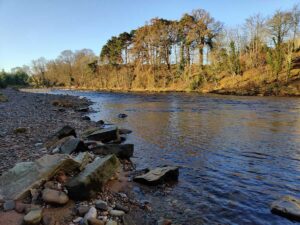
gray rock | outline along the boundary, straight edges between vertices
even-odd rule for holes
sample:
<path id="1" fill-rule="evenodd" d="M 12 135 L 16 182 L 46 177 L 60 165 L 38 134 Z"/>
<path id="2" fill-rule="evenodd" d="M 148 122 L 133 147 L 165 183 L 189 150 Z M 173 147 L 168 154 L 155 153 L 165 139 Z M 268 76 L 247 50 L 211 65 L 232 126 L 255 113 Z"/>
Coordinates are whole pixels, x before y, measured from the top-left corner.
<path id="1" fill-rule="evenodd" d="M 96 218 L 97 216 L 97 212 L 96 208 L 92 207 L 91 207 L 87 213 L 85 215 L 83 219 L 83 224 L 89 225 L 88 224 L 88 220 L 92 218 Z"/>
<path id="2" fill-rule="evenodd" d="M 111 216 L 121 217 L 122 216 L 126 213 L 125 212 L 120 210 L 110 210 L 109 213 Z"/>
<path id="3" fill-rule="evenodd" d="M 71 179 L 66 185 L 68 192 L 70 197 L 75 200 L 82 200 L 87 199 L 95 195 L 97 191 L 100 191 L 105 183 L 116 173 L 120 165 L 119 161 L 115 155 L 110 155 L 103 158 L 97 158 L 91 163 L 87 165 L 85 169 L 76 176 Z"/>
<path id="4" fill-rule="evenodd" d="M 300 221 L 300 199 L 297 198 L 292 196 L 283 196 L 281 199 L 277 200 L 271 204 L 271 212 L 285 217 L 291 219 L 295 220 Z"/>
<path id="5" fill-rule="evenodd" d="M 12 200 L 8 200 L 4 202 L 3 206 L 3 210 L 5 211 L 9 211 L 14 209 L 15 207 L 15 201 Z"/>
<path id="6" fill-rule="evenodd" d="M 60 152 L 63 154 L 70 154 L 74 152 L 86 151 L 87 149 L 82 141 L 78 138 L 75 138 L 73 137 L 71 138 L 60 146 Z"/>
<path id="7" fill-rule="evenodd" d="M 72 136 L 67 136 L 69 137 L 65 137 L 59 140 L 51 146 L 48 148 L 52 149 L 52 153 L 56 153 L 59 152 L 63 154 L 71 154 L 74 152 L 80 152 L 88 150 L 82 141 L 78 138 L 76 138 Z"/>
<path id="8" fill-rule="evenodd" d="M 16 166 L 5 173 L 0 177 L 0 194 L 4 196 L 6 200 L 7 199 L 11 199 L 16 200 L 21 199 L 30 195 L 30 190 L 41 185 L 45 180 L 50 180 L 58 171 L 62 170 L 66 172 L 70 172 L 78 169 L 79 171 L 80 164 L 69 156 L 61 154 L 57 154 L 55 155 L 46 155 L 39 159 L 34 162 L 24 162 L 16 164 Z"/>
<path id="9" fill-rule="evenodd" d="M 96 210 L 97 209 L 105 211 L 108 209 L 108 206 L 106 202 L 101 200 L 97 200 L 95 203 Z"/>
<path id="10" fill-rule="evenodd" d="M 25 224 L 31 225 L 35 225 L 39 224 L 42 218 L 42 210 L 40 209 L 34 209 L 36 210 L 31 210 L 30 212 L 25 215 L 24 220 Z"/>
<path id="11" fill-rule="evenodd" d="M 105 143 L 108 142 L 119 139 L 119 137 L 118 128 L 114 126 L 107 128 L 99 128 L 92 130 L 87 131 L 82 135 L 85 139 L 97 141 L 101 141 Z"/>
<path id="12" fill-rule="evenodd" d="M 134 145 L 132 144 L 105 144 L 103 145 L 97 145 L 97 146 L 90 149 L 94 154 L 101 155 L 105 155 L 114 154 L 119 158 L 124 159 L 128 159 L 133 156 L 134 149 Z"/>
<path id="13" fill-rule="evenodd" d="M 159 167 L 152 170 L 151 170 L 145 174 L 138 176 L 134 177 L 133 180 L 137 182 L 149 185 L 155 185 L 160 184 L 164 182 L 173 181 L 177 181 L 178 179 L 179 173 L 179 169 L 178 167 L 166 166 L 164 167 Z"/>
<path id="14" fill-rule="evenodd" d="M 77 136 L 76 133 L 75 129 L 67 125 L 68 126 L 65 126 L 58 131 L 53 135 L 49 139 L 46 144 L 47 149 L 48 148 L 54 144 L 59 140 L 65 137 L 72 136 L 76 137 Z"/>
<path id="15" fill-rule="evenodd" d="M 87 206 L 80 206 L 77 208 L 77 212 L 79 216 L 83 216 L 89 211 L 89 207 Z"/>
<path id="16" fill-rule="evenodd" d="M 46 203 L 55 204 L 63 205 L 67 203 L 69 200 L 69 198 L 64 192 L 45 188 L 42 192 L 42 198 Z"/>

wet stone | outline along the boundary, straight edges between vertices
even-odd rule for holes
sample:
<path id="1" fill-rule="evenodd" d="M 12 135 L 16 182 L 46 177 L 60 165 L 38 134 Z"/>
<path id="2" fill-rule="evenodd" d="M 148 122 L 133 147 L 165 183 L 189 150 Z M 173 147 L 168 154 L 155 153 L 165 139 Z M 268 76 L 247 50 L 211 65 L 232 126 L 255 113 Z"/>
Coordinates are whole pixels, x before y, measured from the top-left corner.
<path id="1" fill-rule="evenodd" d="M 95 207 L 100 210 L 105 211 L 108 209 L 108 206 L 106 202 L 101 200 L 97 200 L 95 203 Z"/>

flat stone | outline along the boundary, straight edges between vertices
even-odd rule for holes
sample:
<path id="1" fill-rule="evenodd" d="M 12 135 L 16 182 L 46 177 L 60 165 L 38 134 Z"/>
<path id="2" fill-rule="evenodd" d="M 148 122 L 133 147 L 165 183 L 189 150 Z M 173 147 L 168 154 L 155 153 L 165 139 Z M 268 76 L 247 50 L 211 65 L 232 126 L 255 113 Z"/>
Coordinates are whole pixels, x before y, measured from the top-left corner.
<path id="1" fill-rule="evenodd" d="M 134 177 L 133 180 L 137 182 L 149 185 L 155 185 L 160 184 L 164 182 L 173 181 L 177 181 L 178 179 L 179 173 L 179 169 L 178 167 L 166 166 L 164 167 L 159 167 L 152 170 L 151 170 L 145 174 L 138 176 Z"/>
<path id="2" fill-rule="evenodd" d="M 14 209 L 15 207 L 15 202 L 12 200 L 8 200 L 4 202 L 3 206 L 3 210 L 5 211 L 9 211 Z"/>
<path id="3" fill-rule="evenodd" d="M 86 132 L 82 135 L 85 139 L 97 141 L 101 141 L 105 143 L 108 142 L 119 139 L 119 137 L 118 128 L 115 126 L 111 126 L 113 127 L 105 128 L 98 128 L 92 131 L 92 129 L 90 132 Z"/>
<path id="4" fill-rule="evenodd" d="M 97 200 L 95 203 L 96 210 L 97 209 L 105 211 L 108 209 L 108 206 L 106 202 L 101 200 Z"/>
<path id="5" fill-rule="evenodd" d="M 25 215 L 24 220 L 25 224 L 31 225 L 35 225 L 39 224 L 42 218 L 42 210 L 40 209 L 36 209 L 29 212 L 29 213 Z"/>
<path id="6" fill-rule="evenodd" d="M 18 200 L 26 197 L 30 195 L 30 190 L 40 186 L 45 180 L 49 180 L 59 171 L 71 172 L 78 169 L 79 171 L 80 164 L 69 156 L 62 154 L 58 154 L 54 155 L 46 155 L 39 159 L 34 162 L 24 162 L 16 164 L 16 166 L 5 173 L 0 177 L 0 194 L 4 196 L 8 199 Z"/>
<path id="7" fill-rule="evenodd" d="M 96 158 L 92 163 L 88 164 L 84 170 L 80 172 L 77 176 L 73 177 L 66 185 L 68 191 L 68 195 L 75 200 L 82 200 L 90 198 L 94 196 L 96 192 L 101 190 L 103 186 L 116 172 L 119 169 L 120 163 L 118 159 L 115 155 L 110 155 L 103 158 Z"/>
<path id="8" fill-rule="evenodd" d="M 87 149 L 84 144 L 79 138 L 75 138 L 71 136 L 70 137 L 70 138 L 63 143 L 60 147 L 60 153 L 65 154 L 70 154 L 74 152 L 77 152 L 86 151 Z"/>
<path id="9" fill-rule="evenodd" d="M 133 156 L 134 149 L 134 145 L 132 144 L 105 144 L 103 145 L 97 145 L 97 146 L 90 149 L 94 154 L 99 155 L 105 155 L 114 154 L 119 158 L 124 159 L 128 159 Z"/>
<path id="10" fill-rule="evenodd" d="M 280 199 L 275 201 L 271 204 L 271 212 L 285 217 L 290 219 L 300 221 L 300 199 L 297 198 L 292 196 L 284 196 Z"/>
<path id="11" fill-rule="evenodd" d="M 111 210 L 110 209 L 109 214 L 113 216 L 120 217 L 124 215 L 126 213 L 124 211 L 118 210 Z"/>
<path id="12" fill-rule="evenodd" d="M 55 204 L 63 205 L 67 203 L 69 201 L 69 197 L 64 192 L 45 188 L 42 192 L 42 198 L 46 203 Z"/>

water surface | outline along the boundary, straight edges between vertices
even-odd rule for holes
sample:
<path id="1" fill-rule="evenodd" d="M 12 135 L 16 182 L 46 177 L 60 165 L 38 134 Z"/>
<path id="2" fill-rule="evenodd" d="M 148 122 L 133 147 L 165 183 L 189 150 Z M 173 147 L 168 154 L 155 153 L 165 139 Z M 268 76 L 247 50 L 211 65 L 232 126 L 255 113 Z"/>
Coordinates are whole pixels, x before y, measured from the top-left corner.
<path id="1" fill-rule="evenodd" d="M 156 215 L 172 219 L 178 223 L 191 225 L 196 224 L 294 224 L 293 222 L 279 216 L 271 214 L 269 207 L 270 203 L 283 195 L 290 194 L 300 198 L 300 98 L 288 98 L 238 97 L 175 93 L 153 94 L 82 92 L 75 91 L 52 91 L 56 93 L 61 93 L 87 97 L 94 102 L 92 107 L 96 112 L 91 114 L 93 120 L 103 119 L 134 131 L 127 141 L 135 144 L 135 152 L 133 160 L 139 169 L 169 164 L 181 166 L 179 182 L 173 186 L 169 194 L 162 197 L 161 193 L 150 193 L 141 188 L 134 188 L 138 197 L 149 200 Z M 118 113 L 125 113 L 129 116 L 125 119 L 117 119 Z"/>

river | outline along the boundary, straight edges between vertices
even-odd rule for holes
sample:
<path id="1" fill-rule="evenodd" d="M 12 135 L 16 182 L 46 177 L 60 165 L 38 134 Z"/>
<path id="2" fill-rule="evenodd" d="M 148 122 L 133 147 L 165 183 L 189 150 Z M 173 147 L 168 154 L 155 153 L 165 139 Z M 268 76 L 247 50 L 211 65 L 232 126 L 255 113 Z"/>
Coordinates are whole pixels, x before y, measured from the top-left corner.
<path id="1" fill-rule="evenodd" d="M 167 194 L 163 194 L 158 191 L 150 191 L 139 186 L 134 188 L 137 197 L 150 201 L 155 214 L 172 220 L 180 224 L 192 225 L 197 224 L 294 224 L 293 222 L 271 213 L 269 204 L 283 195 L 300 196 L 300 98 L 254 97 L 220 96 L 214 95 L 202 95 L 194 93 L 115 93 L 64 91 L 55 90 L 51 93 L 83 96 L 94 102 L 92 107 L 95 112 L 89 114 L 93 120 L 102 120 L 118 124 L 121 127 L 130 129 L 134 132 L 128 138 L 128 142 L 135 144 L 135 151 L 133 160 L 138 169 L 163 165 L 175 165 L 180 166 L 180 174 L 178 183 L 171 187 Z M 118 113 L 125 113 L 129 116 L 124 119 L 118 119 Z"/>

